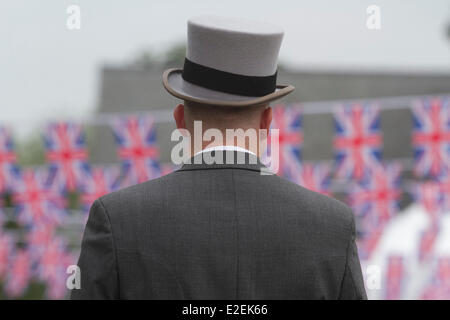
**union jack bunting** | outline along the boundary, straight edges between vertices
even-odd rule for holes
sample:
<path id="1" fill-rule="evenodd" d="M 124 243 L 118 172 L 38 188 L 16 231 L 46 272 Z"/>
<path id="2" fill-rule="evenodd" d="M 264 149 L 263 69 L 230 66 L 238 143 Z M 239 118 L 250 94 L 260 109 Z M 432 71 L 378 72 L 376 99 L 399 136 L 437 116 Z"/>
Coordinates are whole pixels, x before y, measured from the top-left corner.
<path id="1" fill-rule="evenodd" d="M 432 224 L 429 228 L 422 232 L 420 239 L 419 248 L 419 260 L 424 260 L 431 256 L 433 253 L 435 243 L 438 236 L 439 230 L 439 226 L 437 225 Z"/>
<path id="2" fill-rule="evenodd" d="M 45 132 L 44 138 L 46 150 L 46 158 L 50 165 L 51 171 L 59 186 L 66 190 L 73 191 L 78 187 L 82 173 L 88 169 L 88 153 L 86 148 L 84 135 L 81 126 L 73 123 L 60 122 L 50 124 L 47 128 Z"/>
<path id="3" fill-rule="evenodd" d="M 442 210 L 445 211 L 450 211 L 450 170 L 443 170 L 439 175 L 437 178 L 437 182 L 439 185 L 440 190 L 439 191 L 440 196 L 441 194 L 442 200 L 441 198 L 442 204 Z"/>
<path id="4" fill-rule="evenodd" d="M 373 253 L 377 247 L 383 235 L 384 225 L 374 226 L 370 228 L 366 228 L 362 233 L 362 237 L 358 241 L 358 248 L 359 254 L 362 260 L 367 260 L 371 258 Z"/>
<path id="5" fill-rule="evenodd" d="M 330 179 L 330 166 L 325 163 L 315 163 L 317 164 L 301 162 L 303 163 L 293 166 L 291 171 L 292 175 L 291 180 L 296 183 L 310 190 L 321 193 L 327 195 L 332 195 L 329 191 Z"/>
<path id="6" fill-rule="evenodd" d="M 66 269 L 73 261 L 70 260 L 66 249 L 67 247 L 66 243 L 60 238 L 55 237 L 47 244 L 42 253 L 39 257 L 39 263 L 37 269 L 37 275 L 41 280 L 50 282 L 56 280 L 55 277 L 61 277 L 66 278 Z"/>
<path id="7" fill-rule="evenodd" d="M 9 131 L 5 127 L 0 127 L 0 193 L 1 193 L 10 188 L 12 180 L 17 176 L 18 172 L 18 168 L 16 164 L 17 157 L 14 151 L 12 139 Z"/>
<path id="8" fill-rule="evenodd" d="M 293 106 L 288 108 L 281 105 L 279 105 L 273 108 L 273 115 L 271 131 L 271 135 L 273 135 L 272 129 L 278 129 L 278 135 L 278 174 L 291 179 L 293 173 L 292 170 L 296 170 L 292 166 L 298 165 L 301 159 L 301 147 L 303 142 L 302 123 L 302 116 L 298 106 Z M 276 161 L 276 155 L 271 152 L 275 150 L 272 144 L 272 138 L 270 135 L 268 139 L 270 150 L 270 155 L 271 161 Z"/>
<path id="9" fill-rule="evenodd" d="M 0 229 L 0 279 L 4 278 L 8 269 L 9 260 L 11 256 L 14 246 L 14 241 L 12 237 L 8 234 L 4 233 L 2 233 Z"/>
<path id="10" fill-rule="evenodd" d="M 435 181 L 426 181 L 428 182 L 415 183 L 412 188 L 412 195 L 415 202 L 421 204 L 424 208 L 429 216 L 433 225 L 437 222 L 439 216 L 443 209 L 443 200 L 442 185 Z"/>
<path id="11" fill-rule="evenodd" d="M 433 274 L 428 284 L 422 294 L 422 299 L 427 300 L 450 300 L 450 257 L 443 257 L 441 258 L 435 259 Z"/>
<path id="12" fill-rule="evenodd" d="M 86 211 L 88 211 L 94 201 L 100 197 L 108 193 L 115 191 L 119 189 L 120 185 L 121 172 L 119 168 L 111 166 L 113 167 L 94 167 L 89 170 L 86 176 L 82 185 L 81 200 L 82 204 Z"/>
<path id="13" fill-rule="evenodd" d="M 355 214 L 362 217 L 368 225 L 367 226 L 371 228 L 378 225 L 384 225 L 398 210 L 398 202 L 402 193 L 400 185 L 401 166 L 397 164 L 381 165 L 371 170 L 366 170 L 366 174 L 362 180 L 353 184 L 349 194 L 349 202 L 355 211 Z"/>
<path id="14" fill-rule="evenodd" d="M 30 253 L 33 259 L 38 259 L 50 243 L 54 236 L 55 232 L 55 226 L 48 224 L 33 224 L 30 228 L 26 236 L 26 239 Z"/>
<path id="15" fill-rule="evenodd" d="M 120 119 L 113 127 L 113 131 L 118 145 L 117 151 L 119 157 L 122 161 L 123 169 L 126 175 L 125 185 L 140 183 L 159 176 L 160 174 L 160 167 L 158 162 L 159 150 L 156 144 L 156 133 L 154 127 L 153 119 L 149 117 L 142 117 L 132 116 L 124 119 Z"/>
<path id="16" fill-rule="evenodd" d="M 28 287 L 31 277 L 32 273 L 31 268 L 32 264 L 30 255 L 28 251 L 24 249 L 20 249 L 15 251 L 12 257 L 11 262 L 10 268 L 6 278 L 6 283 L 5 290 L 9 297 L 17 297 L 22 295 Z"/>
<path id="17" fill-rule="evenodd" d="M 373 105 L 365 104 L 351 104 L 338 108 L 334 115 L 335 125 L 335 135 L 333 144 L 335 152 L 336 170 L 337 177 L 349 179 L 354 178 L 358 180 L 363 178 L 365 169 L 368 167 L 378 166 L 381 158 L 382 136 L 380 128 L 380 118 L 378 108 Z"/>
<path id="18" fill-rule="evenodd" d="M 76 261 L 73 255 L 62 247 L 62 251 L 58 252 L 50 252 L 46 251 L 41 258 L 45 260 L 40 264 L 45 268 L 52 269 L 55 273 L 51 274 L 46 280 L 47 286 L 46 294 L 49 299 L 63 299 L 67 292 L 66 281 L 68 276 L 66 272 L 69 265 L 74 265 Z"/>
<path id="19" fill-rule="evenodd" d="M 429 227 L 421 233 L 419 241 L 419 247 L 418 254 L 419 260 L 423 260 L 429 257 L 432 253 L 439 231 L 439 220 L 444 210 L 444 195 L 442 191 L 444 187 L 446 188 L 445 182 L 441 183 L 436 181 L 428 181 L 414 184 L 412 194 L 415 201 L 423 206 L 429 218 Z"/>
<path id="20" fill-rule="evenodd" d="M 385 292 L 385 298 L 388 300 L 397 300 L 401 298 L 402 293 L 404 284 L 405 274 L 404 261 L 403 257 L 399 256 L 390 256 L 387 262 L 387 266 L 385 284 L 386 291 Z"/>
<path id="21" fill-rule="evenodd" d="M 450 160 L 450 111 L 448 99 L 444 99 L 434 98 L 417 101 L 412 108 L 413 119 L 414 127 L 412 135 L 412 142 L 414 149 L 415 166 L 414 170 L 417 175 L 423 176 L 430 175 L 435 177 L 440 174 L 443 169 L 449 168 Z"/>
<path id="22" fill-rule="evenodd" d="M 36 267 L 33 271 L 37 278 L 45 282 L 47 286 L 46 294 L 49 299 L 62 299 L 66 293 L 66 279 L 67 277 L 66 270 L 68 266 L 75 263 L 74 257 L 68 252 L 66 244 L 62 239 L 55 237 L 54 229 L 49 226 L 39 226 L 32 229 L 27 238 L 30 255 L 32 261 L 36 261 Z"/>
<path id="23" fill-rule="evenodd" d="M 13 200 L 16 205 L 18 213 L 18 219 L 19 223 L 30 226 L 43 223 L 53 225 L 60 223 L 65 212 L 66 203 L 66 199 L 59 189 L 54 186 L 49 179 L 47 170 L 37 170 L 27 169 L 22 172 L 21 176 L 14 185 L 13 196 Z"/>
<path id="24" fill-rule="evenodd" d="M 68 275 L 64 273 L 65 274 L 60 274 L 59 276 L 55 277 L 48 281 L 47 282 L 46 294 L 47 298 L 55 300 L 58 299 L 63 299 L 66 295 L 68 291 L 66 285 L 66 280 Z M 68 266 L 74 264 L 73 260 L 69 260 L 73 258 L 68 257 L 64 260 L 68 260 L 63 264 Z"/>

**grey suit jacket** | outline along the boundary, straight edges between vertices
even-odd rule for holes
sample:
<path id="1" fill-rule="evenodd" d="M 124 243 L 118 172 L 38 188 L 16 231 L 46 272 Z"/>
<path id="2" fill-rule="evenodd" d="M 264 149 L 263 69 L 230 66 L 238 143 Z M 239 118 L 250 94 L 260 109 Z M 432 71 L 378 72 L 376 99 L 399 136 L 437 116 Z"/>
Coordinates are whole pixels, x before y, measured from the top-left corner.
<path id="1" fill-rule="evenodd" d="M 174 173 L 103 196 L 92 205 L 85 230 L 78 264 L 81 271 L 81 289 L 72 290 L 71 299 L 366 299 L 360 264 L 355 243 L 355 223 L 351 210 L 339 201 L 311 191 L 274 175 L 260 175 L 260 162 L 256 164 L 187 164 Z"/>

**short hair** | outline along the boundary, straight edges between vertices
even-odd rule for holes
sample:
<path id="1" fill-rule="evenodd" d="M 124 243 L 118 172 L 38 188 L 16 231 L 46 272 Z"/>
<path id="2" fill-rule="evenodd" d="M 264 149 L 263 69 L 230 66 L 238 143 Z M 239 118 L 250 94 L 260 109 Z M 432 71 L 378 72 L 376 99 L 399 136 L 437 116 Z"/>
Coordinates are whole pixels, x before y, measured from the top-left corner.
<path id="1" fill-rule="evenodd" d="M 201 120 L 211 127 L 215 127 L 220 129 L 231 128 L 245 128 L 255 126 L 255 121 L 259 121 L 259 117 L 263 109 L 267 108 L 269 105 L 268 103 L 250 106 L 220 106 L 204 104 L 190 101 L 184 101 L 185 110 L 191 120 Z"/>

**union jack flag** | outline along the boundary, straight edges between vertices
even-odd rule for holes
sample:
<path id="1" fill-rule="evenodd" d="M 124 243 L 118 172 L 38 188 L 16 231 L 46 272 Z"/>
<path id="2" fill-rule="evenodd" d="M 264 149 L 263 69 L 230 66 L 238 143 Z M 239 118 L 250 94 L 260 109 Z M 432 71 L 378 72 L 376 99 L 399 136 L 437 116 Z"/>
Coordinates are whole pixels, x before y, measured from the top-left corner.
<path id="1" fill-rule="evenodd" d="M 8 273 L 6 279 L 6 285 L 5 290 L 7 294 L 11 297 L 16 297 L 20 296 L 24 293 L 28 286 L 31 278 L 32 273 L 31 268 L 32 264 L 30 255 L 28 251 L 24 249 L 18 249 L 13 255 L 11 265 Z"/>
<path id="2" fill-rule="evenodd" d="M 66 249 L 67 247 L 66 243 L 61 239 L 55 237 L 49 242 L 43 251 L 39 258 L 39 261 L 37 269 L 37 274 L 40 279 L 44 281 L 51 281 L 55 280 L 55 277 L 62 277 L 66 278 L 66 269 L 73 261 L 69 259 L 69 256 Z"/>
<path id="3" fill-rule="evenodd" d="M 443 170 L 439 175 L 437 179 L 437 183 L 439 184 L 439 192 L 441 199 L 442 203 L 441 207 L 442 211 L 446 211 L 450 210 L 450 170 Z"/>
<path id="4" fill-rule="evenodd" d="M 450 257 L 442 257 L 435 260 L 434 269 L 433 275 L 429 283 L 422 293 L 422 299 L 427 300 L 446 300 L 450 299 Z"/>
<path id="5" fill-rule="evenodd" d="M 88 154 L 85 143 L 84 135 L 81 126 L 73 123 L 60 122 L 51 124 L 47 127 L 44 138 L 46 149 L 46 158 L 50 165 L 51 171 L 58 184 L 59 187 L 73 192 L 79 185 L 84 171 L 88 170 L 88 161 L 87 163 Z"/>
<path id="6" fill-rule="evenodd" d="M 304 162 L 293 167 L 292 174 L 292 181 L 310 190 L 324 194 L 329 196 L 332 194 L 329 192 L 330 178 L 330 166 L 325 163 L 315 163 L 317 164 L 307 163 Z"/>
<path id="7" fill-rule="evenodd" d="M 358 241 L 358 248 L 359 254 L 362 260 L 369 260 L 372 256 L 373 253 L 377 247 L 383 235 L 384 225 L 376 226 L 375 227 L 371 226 L 363 231 L 363 235 Z"/>
<path id="8" fill-rule="evenodd" d="M 13 200 L 16 205 L 18 213 L 18 221 L 23 224 L 31 226 L 37 224 L 48 224 L 52 225 L 60 223 L 64 213 L 65 213 L 66 199 L 59 189 L 54 187 L 53 183 L 49 182 L 48 173 L 46 170 L 38 170 L 26 169 L 21 175 L 14 185 L 13 196 Z"/>
<path id="9" fill-rule="evenodd" d="M 2 234 L 0 230 L 0 279 L 4 277 L 5 276 L 8 269 L 9 260 L 13 250 L 14 244 L 13 238 L 8 234 L 3 233 Z"/>
<path id="10" fill-rule="evenodd" d="M 281 105 L 277 105 L 273 110 L 272 129 L 278 129 L 278 149 L 279 156 L 278 159 L 278 173 L 283 176 L 291 179 L 294 170 L 293 166 L 298 165 L 301 158 L 301 146 L 303 142 L 302 123 L 302 117 L 301 112 L 298 106 L 285 107 Z M 273 139 L 269 136 L 268 139 L 270 145 L 271 161 L 276 161 L 277 156 L 271 153 L 274 149 L 271 140 Z"/>
<path id="11" fill-rule="evenodd" d="M 115 191 L 120 187 L 120 183 L 121 173 L 119 168 L 115 167 L 95 167 L 90 169 L 82 185 L 81 201 L 87 212 L 94 201 L 100 197 L 108 193 Z"/>
<path id="12" fill-rule="evenodd" d="M 12 139 L 9 131 L 5 127 L 0 127 L 0 193 L 1 193 L 10 188 L 12 180 L 17 176 L 18 172 L 18 168 L 16 164 L 17 157 L 14 151 Z"/>
<path id="13" fill-rule="evenodd" d="M 125 181 L 126 185 L 140 183 L 159 176 L 160 174 L 160 167 L 158 161 L 159 151 L 156 145 L 156 133 L 154 128 L 153 119 L 149 117 L 142 117 L 132 116 L 125 119 L 121 119 L 114 125 L 113 129 L 118 147 L 118 156 L 122 161 L 122 165 L 127 178 Z"/>
<path id="14" fill-rule="evenodd" d="M 439 231 L 439 226 L 433 224 L 421 234 L 419 246 L 419 260 L 423 261 L 432 255 L 436 241 Z"/>
<path id="15" fill-rule="evenodd" d="M 384 225 L 398 210 L 398 202 L 402 193 L 400 183 L 401 166 L 397 164 L 392 164 L 388 165 L 380 165 L 379 167 L 367 170 L 364 177 L 361 181 L 354 183 L 353 187 L 350 189 L 349 198 L 350 205 L 353 207 L 357 215 L 363 217 L 370 226 Z"/>
<path id="16" fill-rule="evenodd" d="M 436 98 L 432 99 L 426 99 L 415 103 L 412 108 L 414 128 L 412 136 L 412 142 L 414 149 L 415 166 L 414 170 L 417 175 L 425 176 L 426 175 L 437 176 L 444 169 L 449 168 L 450 160 L 450 112 L 448 99 L 443 99 Z"/>
<path id="17" fill-rule="evenodd" d="M 38 259 L 43 252 L 52 240 L 54 236 L 55 232 L 55 226 L 48 224 L 33 224 L 27 233 L 26 238 L 27 242 L 30 253 L 34 259 Z"/>
<path id="18" fill-rule="evenodd" d="M 444 199 L 442 191 L 444 185 L 436 181 L 427 181 L 420 183 L 415 183 L 413 186 L 413 190 L 412 194 L 415 201 L 423 206 L 430 220 L 430 225 L 427 230 L 423 231 L 420 237 L 418 254 L 419 260 L 423 260 L 429 257 L 432 253 L 439 231 L 439 220 L 444 208 Z"/>
<path id="19" fill-rule="evenodd" d="M 404 262 L 403 257 L 399 256 L 390 256 L 388 259 L 387 266 L 385 286 L 386 286 L 385 297 L 388 300 L 397 300 L 401 298 L 404 284 L 405 274 Z"/>
<path id="20" fill-rule="evenodd" d="M 335 125 L 335 132 L 334 145 L 336 166 L 336 176 L 347 179 L 354 178 L 358 180 L 363 178 L 364 172 L 367 167 L 378 166 L 381 158 L 382 136 L 380 128 L 380 118 L 378 108 L 372 105 L 364 104 L 353 104 L 341 107 L 334 113 Z"/>
<path id="21" fill-rule="evenodd" d="M 414 183 L 412 190 L 412 195 L 414 200 L 422 205 L 429 216 L 432 224 L 436 224 L 439 217 L 444 208 L 443 207 L 443 200 L 442 185 L 435 181 L 427 181 L 420 183 Z"/>
<path id="22" fill-rule="evenodd" d="M 58 238 L 53 238 L 45 248 L 39 258 L 37 270 L 37 274 L 40 279 L 46 282 L 47 286 L 46 294 L 49 299 L 59 299 L 63 298 L 67 291 L 66 288 L 66 282 L 67 276 L 66 271 L 68 266 L 75 263 L 74 257 L 66 250 L 67 246 L 63 240 Z"/>
<path id="23" fill-rule="evenodd" d="M 46 296 L 50 299 L 54 299 L 52 300 L 59 299 L 63 299 L 67 293 L 68 289 L 67 291 L 66 282 L 67 274 L 62 274 L 60 275 L 51 279 L 51 280 L 47 281 Z M 73 259 L 71 263 L 67 262 L 64 264 L 68 266 L 68 265 L 73 264 Z M 71 258 L 66 258 L 69 262 Z"/>

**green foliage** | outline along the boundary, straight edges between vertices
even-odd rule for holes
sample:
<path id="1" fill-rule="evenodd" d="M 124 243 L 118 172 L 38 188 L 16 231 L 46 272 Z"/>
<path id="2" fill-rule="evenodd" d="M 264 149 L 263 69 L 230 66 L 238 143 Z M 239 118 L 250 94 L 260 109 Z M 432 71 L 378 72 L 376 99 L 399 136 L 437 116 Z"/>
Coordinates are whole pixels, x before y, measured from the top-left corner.
<path id="1" fill-rule="evenodd" d="M 8 221 L 3 224 L 3 230 L 15 230 L 20 229 L 20 225 L 15 221 Z"/>
<path id="2" fill-rule="evenodd" d="M 12 207 L 13 205 L 12 194 L 10 193 L 5 193 L 3 196 L 3 206 L 6 207 Z"/>
<path id="3" fill-rule="evenodd" d="M 172 46 L 166 50 L 163 54 L 156 54 L 149 50 L 145 50 L 138 54 L 136 58 L 132 61 L 132 65 L 142 69 L 147 69 L 156 68 L 160 69 L 172 67 L 179 67 L 183 65 L 184 60 L 186 51 L 186 47 L 184 43 L 177 43 Z"/>
<path id="4" fill-rule="evenodd" d="M 67 196 L 67 207 L 70 209 L 79 209 L 80 207 L 80 196 L 78 192 L 69 192 Z"/>
<path id="5" fill-rule="evenodd" d="M 18 300 L 39 300 L 46 299 L 45 293 L 46 287 L 46 285 L 42 283 L 38 282 L 32 282 L 28 287 L 25 293 L 19 297 L 13 299 Z M 4 300 L 11 299 L 11 298 L 6 296 L 4 289 L 3 291 L 4 286 L 4 283 L 0 283 L 0 300 Z"/>
<path id="6" fill-rule="evenodd" d="M 149 69 L 159 65 L 159 61 L 158 63 L 158 58 L 152 53 L 148 51 L 144 51 L 137 56 L 133 62 L 133 65 L 141 69 Z"/>
<path id="7" fill-rule="evenodd" d="M 183 65 L 186 52 L 186 46 L 183 44 L 176 44 L 167 50 L 165 55 L 164 66 L 165 68 L 174 67 L 180 67 Z"/>
<path id="8" fill-rule="evenodd" d="M 34 133 L 27 137 L 24 141 L 16 142 L 16 150 L 18 157 L 18 162 L 19 166 L 23 166 L 24 167 L 28 166 L 43 165 L 45 162 L 45 155 L 43 142 L 40 133 Z"/>

